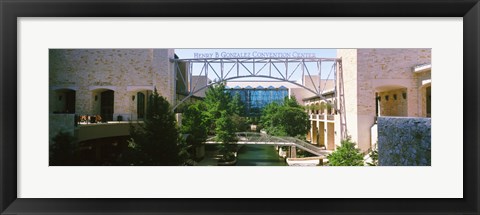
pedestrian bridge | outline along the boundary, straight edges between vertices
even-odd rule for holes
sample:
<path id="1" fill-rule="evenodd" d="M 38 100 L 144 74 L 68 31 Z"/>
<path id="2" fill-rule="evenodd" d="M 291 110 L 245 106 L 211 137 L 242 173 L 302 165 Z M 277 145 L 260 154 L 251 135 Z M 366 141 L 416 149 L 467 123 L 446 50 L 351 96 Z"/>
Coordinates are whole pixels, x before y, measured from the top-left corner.
<path id="1" fill-rule="evenodd" d="M 332 152 L 332 151 L 321 148 L 299 139 L 291 137 L 280 137 L 268 135 L 268 134 L 252 132 L 238 132 L 236 133 L 238 140 L 236 144 L 240 145 L 244 144 L 257 145 L 263 145 L 286 146 L 294 146 L 318 156 L 326 156 Z M 215 141 L 213 136 L 207 139 L 206 144 L 221 144 Z"/>

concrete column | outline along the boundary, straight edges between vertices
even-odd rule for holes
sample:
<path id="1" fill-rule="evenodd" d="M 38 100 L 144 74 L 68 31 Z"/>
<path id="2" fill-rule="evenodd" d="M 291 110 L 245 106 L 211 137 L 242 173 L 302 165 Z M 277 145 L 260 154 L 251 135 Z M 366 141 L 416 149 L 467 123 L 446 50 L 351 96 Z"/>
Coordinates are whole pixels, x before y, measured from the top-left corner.
<path id="1" fill-rule="evenodd" d="M 326 146 L 325 137 L 325 122 L 318 121 L 319 125 L 318 127 L 319 131 L 319 144 L 322 145 Z"/>
<path id="2" fill-rule="evenodd" d="M 296 158 L 296 146 L 291 146 L 290 149 L 290 158 Z"/>
<path id="3" fill-rule="evenodd" d="M 326 149 L 330 150 L 334 150 L 329 148 L 328 135 L 328 124 L 325 120 L 323 128 L 323 133 L 324 143 L 326 147 Z"/>
<path id="4" fill-rule="evenodd" d="M 328 139 L 328 143 L 331 147 L 332 149 L 336 147 L 335 146 L 334 140 L 335 142 L 334 133 L 334 124 L 332 123 L 326 123 L 327 131 L 326 135 Z"/>
<path id="5" fill-rule="evenodd" d="M 310 142 L 313 143 L 313 136 L 314 138 L 313 133 L 314 127 L 313 129 L 314 126 L 313 125 L 314 121 L 310 121 L 311 125 L 310 128 L 309 139 L 310 137 Z"/>
<path id="6" fill-rule="evenodd" d="M 175 115 L 177 122 L 177 126 L 180 127 L 182 126 L 182 113 L 176 113 Z"/>
<path id="7" fill-rule="evenodd" d="M 419 111 L 418 110 L 420 109 L 418 100 L 419 94 L 418 96 L 419 92 L 418 89 L 415 87 L 409 87 L 411 88 L 407 88 L 407 107 L 408 115 L 406 116 L 413 117 L 419 117 L 420 115 Z"/>
<path id="8" fill-rule="evenodd" d="M 312 125 L 312 121 L 310 121 L 310 130 L 308 130 L 307 137 L 307 141 L 313 142 L 312 141 L 312 132 L 313 134 L 312 129 L 313 131 Z"/>

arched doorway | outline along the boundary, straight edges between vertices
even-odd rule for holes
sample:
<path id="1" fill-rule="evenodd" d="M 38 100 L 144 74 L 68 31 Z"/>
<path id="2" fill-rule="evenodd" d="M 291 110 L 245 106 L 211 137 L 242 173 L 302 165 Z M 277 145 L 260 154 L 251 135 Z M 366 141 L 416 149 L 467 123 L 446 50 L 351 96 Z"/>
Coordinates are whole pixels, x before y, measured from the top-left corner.
<path id="1" fill-rule="evenodd" d="M 100 93 L 100 113 L 102 117 L 103 118 L 108 121 L 113 121 L 114 105 L 114 91 L 112 90 L 106 90 Z"/>
<path id="2" fill-rule="evenodd" d="M 75 90 L 67 89 L 58 89 L 60 90 L 55 90 L 55 94 L 56 98 L 54 98 L 55 103 L 54 101 L 53 113 L 75 113 L 76 111 L 76 92 Z"/>
<path id="3" fill-rule="evenodd" d="M 407 89 L 405 86 L 397 85 L 383 85 L 385 86 L 376 87 L 375 92 L 375 116 L 408 116 L 408 110 Z"/>

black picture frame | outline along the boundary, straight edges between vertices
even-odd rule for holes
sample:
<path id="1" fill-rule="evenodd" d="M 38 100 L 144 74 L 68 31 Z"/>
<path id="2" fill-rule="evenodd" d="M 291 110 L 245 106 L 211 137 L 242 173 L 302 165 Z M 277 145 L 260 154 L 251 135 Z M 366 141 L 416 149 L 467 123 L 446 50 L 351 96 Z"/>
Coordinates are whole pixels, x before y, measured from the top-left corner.
<path id="1" fill-rule="evenodd" d="M 0 76 L 0 103 L 1 107 L 0 118 L 0 210 L 2 214 L 229 214 L 393 214 L 479 214 L 479 186 L 478 177 L 479 151 L 477 134 L 479 130 L 478 124 L 479 62 L 479 18 L 480 6 L 477 0 L 412 0 L 408 1 L 394 0 L 360 0 L 356 1 L 346 0 L 262 0 L 256 1 L 220 0 L 145 0 L 141 1 L 127 0 L 114 1 L 70 0 L 0 0 L 1 27 L 0 60 L 1 69 Z M 463 58 L 464 107 L 463 118 L 464 135 L 463 140 L 463 187 L 464 198 L 458 199 L 300 199 L 31 199 L 17 198 L 17 94 L 11 92 L 17 92 L 17 17 L 163 17 L 267 17 L 457 17 L 463 17 Z"/>

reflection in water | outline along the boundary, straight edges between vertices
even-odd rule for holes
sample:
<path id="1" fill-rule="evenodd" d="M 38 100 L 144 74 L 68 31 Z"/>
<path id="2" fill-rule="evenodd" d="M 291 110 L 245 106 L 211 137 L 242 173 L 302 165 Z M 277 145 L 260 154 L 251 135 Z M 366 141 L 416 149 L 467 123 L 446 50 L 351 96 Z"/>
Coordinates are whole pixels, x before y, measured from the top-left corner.
<path id="1" fill-rule="evenodd" d="M 274 146 L 262 145 L 243 145 L 239 150 L 237 160 L 238 158 L 237 166 L 285 166 L 287 165 L 283 158 L 280 157 Z"/>

